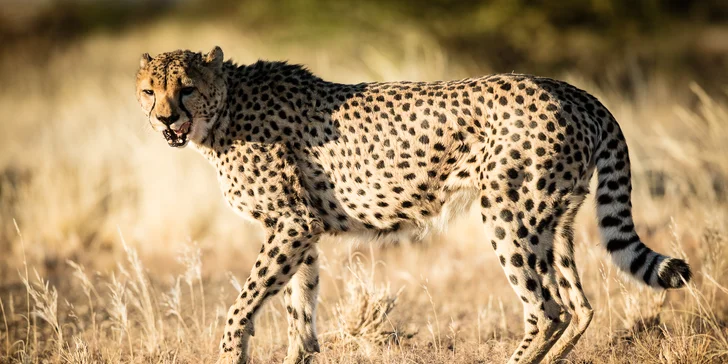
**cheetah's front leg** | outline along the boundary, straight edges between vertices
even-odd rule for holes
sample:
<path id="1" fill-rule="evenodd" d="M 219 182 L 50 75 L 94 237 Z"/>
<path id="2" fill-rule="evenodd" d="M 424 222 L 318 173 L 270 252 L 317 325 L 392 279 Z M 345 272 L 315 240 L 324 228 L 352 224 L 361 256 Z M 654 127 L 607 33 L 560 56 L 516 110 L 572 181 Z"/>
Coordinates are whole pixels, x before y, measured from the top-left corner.
<path id="1" fill-rule="evenodd" d="M 219 364 L 240 363 L 247 363 L 248 338 L 254 335 L 254 319 L 265 301 L 279 292 L 312 254 L 315 258 L 315 244 L 318 239 L 318 235 L 312 233 L 309 225 L 297 218 L 284 221 L 278 221 L 274 228 L 267 233 L 267 240 L 263 245 L 257 260 L 236 301 L 230 308 L 227 315 L 225 329 L 220 344 Z"/>
<path id="2" fill-rule="evenodd" d="M 288 334 L 289 344 L 285 364 L 311 363 L 312 354 L 320 350 L 316 335 L 315 320 L 319 280 L 318 259 L 316 247 L 312 247 L 306 254 L 304 261 L 285 289 L 284 295 L 288 317 Z"/>

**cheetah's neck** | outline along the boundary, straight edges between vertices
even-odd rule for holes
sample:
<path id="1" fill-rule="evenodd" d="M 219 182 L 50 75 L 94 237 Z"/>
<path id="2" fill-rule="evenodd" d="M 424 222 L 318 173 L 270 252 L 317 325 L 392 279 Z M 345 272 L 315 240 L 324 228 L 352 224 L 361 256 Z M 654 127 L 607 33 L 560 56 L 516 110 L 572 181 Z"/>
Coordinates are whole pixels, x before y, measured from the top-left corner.
<path id="1" fill-rule="evenodd" d="M 270 129 L 272 133 L 277 135 L 268 135 L 267 140 L 294 141 L 299 128 L 303 128 L 310 118 L 320 118 L 322 112 L 316 104 L 316 94 L 328 87 L 335 85 L 318 78 L 302 66 L 278 62 L 259 61 L 250 65 L 239 66 L 228 60 L 224 66 L 226 94 L 225 103 L 217 113 L 205 138 L 199 143 L 194 143 L 194 148 L 215 165 L 234 146 L 265 143 L 249 137 L 251 133 L 248 127 L 255 123 L 250 121 L 260 117 L 262 110 L 250 105 L 266 103 L 260 99 L 264 94 L 269 98 L 265 106 L 276 105 L 276 113 L 284 112 L 304 122 L 287 122 L 279 123 L 279 130 Z M 281 90 L 297 90 L 297 99 L 288 99 Z"/>

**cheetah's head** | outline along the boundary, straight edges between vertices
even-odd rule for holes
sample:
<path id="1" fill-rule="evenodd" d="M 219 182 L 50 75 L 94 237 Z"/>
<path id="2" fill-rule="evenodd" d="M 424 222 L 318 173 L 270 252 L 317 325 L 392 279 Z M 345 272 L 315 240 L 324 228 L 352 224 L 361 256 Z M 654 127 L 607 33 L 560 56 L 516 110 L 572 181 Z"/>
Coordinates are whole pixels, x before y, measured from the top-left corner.
<path id="1" fill-rule="evenodd" d="M 188 142 L 199 143 L 203 140 L 218 117 L 226 96 L 226 85 L 222 74 L 223 54 L 221 48 L 216 47 L 206 54 L 182 50 L 165 53 L 152 57 L 146 53 L 142 55 L 136 81 L 136 96 L 153 129 L 162 133 L 168 144 L 173 147 L 183 148 Z"/>

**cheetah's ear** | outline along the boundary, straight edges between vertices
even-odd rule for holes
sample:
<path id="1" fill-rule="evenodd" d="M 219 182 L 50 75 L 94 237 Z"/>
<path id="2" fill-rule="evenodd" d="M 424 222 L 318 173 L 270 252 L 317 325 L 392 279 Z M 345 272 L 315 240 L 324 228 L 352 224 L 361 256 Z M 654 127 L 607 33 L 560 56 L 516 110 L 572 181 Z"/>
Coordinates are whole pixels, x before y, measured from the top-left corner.
<path id="1" fill-rule="evenodd" d="M 146 67 L 148 63 L 152 60 L 152 57 L 147 53 L 143 53 L 141 57 L 139 62 L 140 68 L 142 68 Z"/>
<path id="2" fill-rule="evenodd" d="M 205 63 L 215 69 L 219 69 L 222 65 L 224 60 L 223 50 L 218 46 L 215 46 L 211 51 L 204 56 Z"/>

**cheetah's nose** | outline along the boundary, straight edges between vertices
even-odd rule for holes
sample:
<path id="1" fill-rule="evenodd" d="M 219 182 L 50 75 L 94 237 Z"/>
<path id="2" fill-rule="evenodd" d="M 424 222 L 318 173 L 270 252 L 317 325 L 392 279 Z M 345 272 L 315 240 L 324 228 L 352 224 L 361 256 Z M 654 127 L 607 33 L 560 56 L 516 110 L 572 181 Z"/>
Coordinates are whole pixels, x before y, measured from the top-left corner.
<path id="1" fill-rule="evenodd" d="M 162 123 L 168 126 L 179 120 L 180 115 L 176 113 L 172 113 L 172 114 L 168 116 L 164 116 L 158 115 L 155 117 Z"/>
<path id="2" fill-rule="evenodd" d="M 189 132 L 190 126 L 191 123 L 188 121 L 179 126 L 177 129 L 174 129 L 174 126 L 172 127 L 176 135 L 180 136 Z"/>

